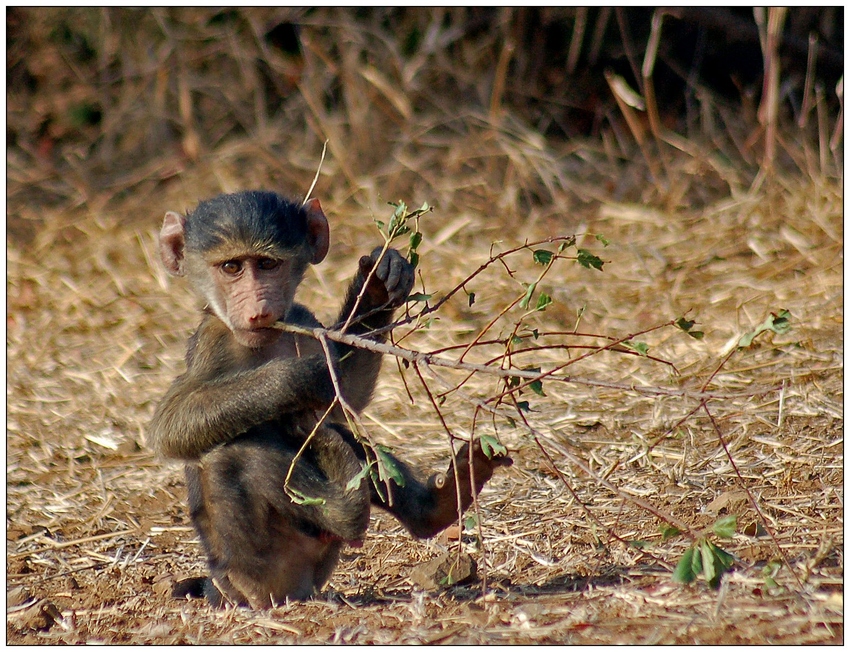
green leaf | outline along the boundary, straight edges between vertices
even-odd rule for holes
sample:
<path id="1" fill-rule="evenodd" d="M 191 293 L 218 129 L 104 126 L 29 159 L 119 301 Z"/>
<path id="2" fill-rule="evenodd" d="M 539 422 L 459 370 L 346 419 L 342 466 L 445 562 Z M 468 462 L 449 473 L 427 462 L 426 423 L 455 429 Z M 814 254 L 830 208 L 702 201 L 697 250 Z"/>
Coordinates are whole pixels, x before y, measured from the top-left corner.
<path id="1" fill-rule="evenodd" d="M 318 497 L 312 497 L 305 494 L 299 490 L 288 485 L 285 490 L 291 501 L 296 504 L 305 506 L 324 505 L 326 501 L 322 498 Z"/>
<path id="2" fill-rule="evenodd" d="M 546 396 L 542 388 L 542 380 L 538 379 L 529 383 L 529 388 L 537 394 L 541 396 Z M 522 370 L 537 373 L 541 372 L 541 367 L 527 367 Z"/>
<path id="3" fill-rule="evenodd" d="M 782 309 L 775 315 L 771 312 L 772 321 L 770 329 L 779 334 L 787 333 L 791 328 L 790 318 L 791 316 L 790 311 Z"/>
<path id="4" fill-rule="evenodd" d="M 474 304 L 476 299 L 476 295 L 473 291 L 468 294 L 468 306 L 470 307 Z"/>
<path id="5" fill-rule="evenodd" d="M 769 588 L 776 588 L 779 586 L 774 577 L 781 567 L 781 563 L 775 560 L 772 561 L 768 562 L 762 570 L 761 575 L 765 585 Z"/>
<path id="6" fill-rule="evenodd" d="M 725 516 L 717 520 L 713 525 L 713 530 L 716 535 L 722 538 L 731 538 L 734 536 L 737 526 L 737 515 L 731 514 L 732 515 Z"/>
<path id="7" fill-rule="evenodd" d="M 684 554 L 677 565 L 672 576 L 673 581 L 689 584 L 695 580 L 698 575 L 693 571 L 695 550 L 692 546 Z"/>
<path id="8" fill-rule="evenodd" d="M 560 242 L 558 249 L 558 253 L 562 253 L 566 249 L 571 246 L 574 246 L 576 242 L 576 236 L 572 236 L 564 241 Z"/>
<path id="9" fill-rule="evenodd" d="M 418 253 L 414 251 L 409 251 L 409 261 L 411 265 L 414 269 L 417 268 L 420 260 L 420 257 Z"/>
<path id="10" fill-rule="evenodd" d="M 376 454 L 380 461 L 378 467 L 381 481 L 393 480 L 397 486 L 405 487 L 405 478 L 396 461 L 391 455 L 388 449 L 383 446 L 379 445 L 374 448 Z"/>
<path id="11" fill-rule="evenodd" d="M 791 315 L 788 310 L 782 309 L 775 313 L 771 312 L 764 322 L 753 331 L 744 334 L 740 339 L 738 343 L 738 348 L 744 348 L 749 347 L 753 340 L 761 333 L 769 330 L 779 334 L 787 333 L 791 328 L 790 319 Z"/>
<path id="12" fill-rule="evenodd" d="M 533 381 L 529 385 L 530 389 L 540 396 L 546 397 L 546 395 L 543 390 L 543 386 L 542 381 L 538 379 Z"/>
<path id="13" fill-rule="evenodd" d="M 473 513 L 469 513 L 464 519 L 463 526 L 464 524 L 464 529 L 469 530 L 473 530 L 477 527 L 478 523 L 477 516 Z"/>
<path id="14" fill-rule="evenodd" d="M 534 339 L 536 340 L 539 338 L 539 334 L 538 329 L 532 329 L 531 332 Z"/>
<path id="15" fill-rule="evenodd" d="M 595 237 L 598 241 L 602 243 L 604 247 L 607 247 L 610 243 L 610 241 L 604 236 L 598 233 Z"/>
<path id="16" fill-rule="evenodd" d="M 696 545 L 693 547 L 694 553 L 691 559 L 691 568 L 695 576 L 697 576 L 702 573 L 703 570 L 702 557 L 699 550 Z"/>
<path id="17" fill-rule="evenodd" d="M 530 410 L 530 405 L 528 401 L 521 401 L 517 402 L 517 407 L 521 410 L 527 412 L 531 411 Z"/>
<path id="18" fill-rule="evenodd" d="M 734 557 L 726 551 L 712 543 L 709 543 L 715 556 L 716 562 L 721 569 L 722 573 L 728 571 L 734 563 Z"/>
<path id="19" fill-rule="evenodd" d="M 631 540 L 627 542 L 633 547 L 642 550 L 652 547 L 652 543 L 648 541 L 640 540 Z"/>
<path id="20" fill-rule="evenodd" d="M 593 268 L 602 271 L 604 263 L 602 260 L 587 250 L 579 248 L 577 251 L 577 262 L 588 269 Z"/>
<path id="21" fill-rule="evenodd" d="M 361 461 L 361 470 L 356 475 L 352 477 L 346 485 L 345 490 L 349 491 L 357 489 L 364 478 L 370 475 L 371 467 L 372 465 Z"/>
<path id="22" fill-rule="evenodd" d="M 703 576 L 709 584 L 713 586 L 719 579 L 719 574 L 715 567 L 715 558 L 709 544 L 711 543 L 704 539 L 699 542 L 699 550 L 702 561 L 703 571 Z"/>
<path id="23" fill-rule="evenodd" d="M 421 243 L 423 238 L 422 233 L 418 231 L 411 233 L 409 240 L 409 248 L 413 251 L 415 251 Z"/>
<path id="24" fill-rule="evenodd" d="M 665 541 L 682 533 L 678 528 L 671 526 L 667 524 L 661 524 L 659 527 L 662 537 L 662 541 Z"/>
<path id="25" fill-rule="evenodd" d="M 553 302 L 552 298 L 548 295 L 542 292 L 538 297 L 536 305 L 536 311 L 545 311 L 546 307 Z"/>
<path id="26" fill-rule="evenodd" d="M 693 331 L 691 330 L 697 322 L 688 320 L 683 317 L 679 317 L 676 321 L 676 325 L 696 340 L 700 340 L 706 335 L 701 331 Z"/>
<path id="27" fill-rule="evenodd" d="M 519 386 L 520 382 L 521 382 L 519 377 L 513 376 L 509 376 L 506 380 L 507 387 L 509 388 L 513 388 Z"/>
<path id="28" fill-rule="evenodd" d="M 408 303 L 423 302 L 430 300 L 433 295 L 431 294 L 425 294 L 417 292 L 408 296 L 407 301 Z"/>
<path id="29" fill-rule="evenodd" d="M 551 263 L 554 257 L 553 253 L 547 250 L 540 249 L 533 252 L 533 259 L 536 264 L 543 265 L 547 265 Z"/>
<path id="30" fill-rule="evenodd" d="M 490 435 L 482 435 L 479 440 L 483 451 L 488 458 L 492 459 L 494 455 L 502 456 L 507 455 L 507 448 L 503 445 L 494 437 Z"/>
<path id="31" fill-rule="evenodd" d="M 686 332 L 689 332 L 696 322 L 695 321 L 687 320 L 686 321 L 684 317 L 680 317 L 675 323 L 677 327 Z"/>
<path id="32" fill-rule="evenodd" d="M 746 333 L 741 337 L 738 343 L 738 348 L 745 348 L 749 347 L 753 340 L 762 331 L 756 330 L 758 331 L 754 331 Z"/>
<path id="33" fill-rule="evenodd" d="M 516 334 L 512 334 L 511 337 L 511 344 L 516 345 L 522 344 L 523 340 L 524 339 L 520 336 Z"/>
<path id="34" fill-rule="evenodd" d="M 524 297 L 520 302 L 519 306 L 523 309 L 527 309 L 532 296 L 536 288 L 536 282 L 535 282 L 528 285 Z"/>
<path id="35" fill-rule="evenodd" d="M 734 562 L 734 558 L 728 553 L 706 539 L 700 540 L 700 548 L 704 571 L 703 576 L 712 588 L 718 588 L 722 575 L 729 569 Z"/>
<path id="36" fill-rule="evenodd" d="M 380 472 L 373 463 L 369 468 L 372 486 L 382 502 L 387 502 L 386 488 L 380 477 Z"/>
<path id="37" fill-rule="evenodd" d="M 646 343 L 640 342 L 634 342 L 627 340 L 622 343 L 625 347 L 633 350 L 639 353 L 640 355 L 645 356 L 648 354 L 649 347 Z"/>

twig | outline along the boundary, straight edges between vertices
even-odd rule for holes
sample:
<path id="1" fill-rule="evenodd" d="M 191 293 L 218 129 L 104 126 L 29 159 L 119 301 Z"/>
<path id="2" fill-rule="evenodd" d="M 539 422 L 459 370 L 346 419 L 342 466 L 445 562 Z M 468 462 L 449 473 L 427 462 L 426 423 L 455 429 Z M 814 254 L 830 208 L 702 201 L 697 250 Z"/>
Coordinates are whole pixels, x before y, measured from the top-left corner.
<path id="1" fill-rule="evenodd" d="M 546 436 L 547 441 L 562 455 L 579 468 L 592 479 L 618 496 L 653 514 L 662 520 L 674 526 L 687 536 L 694 538 L 689 527 L 683 522 L 671 515 L 665 513 L 639 498 L 626 493 L 621 490 L 605 478 L 596 474 L 580 459 L 565 449 L 562 445 Z M 523 424 L 539 445 L 539 438 L 544 435 L 526 420 L 519 411 Z M 489 406 L 486 402 L 471 398 L 478 408 L 490 412 L 496 411 L 493 407 Z M 560 472 L 554 464 L 548 452 L 544 450 L 544 454 L 560 476 Z M 570 491 L 581 505 L 581 502 L 571 489 Z"/>
<path id="2" fill-rule="evenodd" d="M 639 69 L 636 58 L 635 51 L 629 31 L 624 7 L 618 7 L 614 9 L 621 35 L 621 39 L 623 44 L 627 59 L 632 70 L 634 77 L 638 84 L 642 83 Z"/>
<path id="3" fill-rule="evenodd" d="M 587 25 L 588 11 L 588 7 L 577 7 L 572 36 L 570 42 L 566 66 L 568 75 L 572 75 L 575 71 L 581 51 L 581 47 L 583 43 L 585 30 Z"/>
<path id="4" fill-rule="evenodd" d="M 306 203 L 309 199 L 317 183 L 325 157 L 328 144 L 328 138 L 324 142 L 319 164 L 317 168 L 316 173 L 312 182 L 308 190 L 302 203 Z"/>
<path id="5" fill-rule="evenodd" d="M 514 402 L 521 419 L 526 427 L 532 435 L 534 442 L 551 466 L 562 483 L 572 496 L 576 502 L 589 518 L 602 530 L 606 531 L 609 537 L 619 541 L 628 546 L 628 541 L 622 538 L 614 531 L 613 527 L 607 527 L 589 508 L 580 498 L 570 484 L 567 479 L 557 466 L 548 451 L 543 445 L 536 433 L 536 431 L 527 420 L 525 414 L 517 407 L 515 397 Z M 654 559 L 658 559 L 649 552 L 643 551 Z M 482 409 L 486 409 L 483 403 L 479 403 Z"/>
<path id="6" fill-rule="evenodd" d="M 634 392 L 651 396 L 677 396 L 699 401 L 709 399 L 727 399 L 753 396 L 775 391 L 779 386 L 757 388 L 739 392 L 717 392 L 695 391 L 684 389 L 656 387 L 641 387 L 634 385 L 570 376 L 551 376 L 551 372 L 540 372 L 512 369 L 507 370 L 492 366 L 449 360 L 430 354 L 403 348 L 372 340 L 360 336 L 322 328 L 310 328 L 287 323 L 277 322 L 273 327 L 283 331 L 316 338 L 324 336 L 333 341 L 375 352 L 392 355 L 411 362 L 460 370 L 474 371 L 499 376 L 504 378 L 519 377 L 532 381 L 547 377 L 553 381 Z"/>
<path id="7" fill-rule="evenodd" d="M 669 322 L 655 326 L 624 337 L 614 341 L 603 347 L 596 349 L 556 367 L 546 372 L 531 372 L 537 374 L 536 377 L 523 384 L 511 388 L 507 391 L 500 395 L 492 398 L 490 400 L 498 399 L 508 393 L 518 392 L 535 382 L 539 381 L 547 377 L 551 379 L 553 374 L 558 371 L 581 360 L 605 350 L 609 350 L 613 347 L 621 344 L 634 338 L 664 327 L 674 325 L 675 319 Z M 554 379 L 559 379 L 563 377 L 554 377 Z M 519 375 L 514 373 L 514 376 Z"/>
<path id="8" fill-rule="evenodd" d="M 501 105 L 506 84 L 506 80 L 509 64 L 515 49 L 515 45 L 509 37 L 502 47 L 496 67 L 495 71 L 494 80 L 489 110 L 489 118 L 493 125 L 498 125 L 501 114 Z"/>
<path id="9" fill-rule="evenodd" d="M 52 542 L 50 546 L 43 548 L 30 551 L 26 551 L 7 555 L 8 558 L 15 558 L 57 550 L 77 545 L 114 538 L 125 535 L 138 533 L 138 530 L 132 529 L 91 536 L 64 542 L 53 542 L 45 536 L 44 541 Z"/>
<path id="10" fill-rule="evenodd" d="M 817 58 L 818 43 L 817 34 L 813 32 L 809 36 L 809 47 L 808 51 L 806 77 L 804 84 L 803 101 L 797 123 L 800 128 L 804 129 L 807 125 L 809 114 L 813 105 L 812 96 L 813 86 L 815 78 L 815 66 Z"/>
<path id="11" fill-rule="evenodd" d="M 795 580 L 799 588 L 801 593 L 805 593 L 805 588 L 793 567 L 790 563 L 784 551 L 780 545 L 767 520 L 746 483 L 734 459 L 729 450 L 720 428 L 707 404 L 703 403 L 702 407 L 709 419 L 727 458 L 729 461 L 739 481 L 741 487 L 746 494 L 750 503 L 756 512 L 762 525 L 765 529 L 773 542 L 786 567 L 788 568 Z"/>

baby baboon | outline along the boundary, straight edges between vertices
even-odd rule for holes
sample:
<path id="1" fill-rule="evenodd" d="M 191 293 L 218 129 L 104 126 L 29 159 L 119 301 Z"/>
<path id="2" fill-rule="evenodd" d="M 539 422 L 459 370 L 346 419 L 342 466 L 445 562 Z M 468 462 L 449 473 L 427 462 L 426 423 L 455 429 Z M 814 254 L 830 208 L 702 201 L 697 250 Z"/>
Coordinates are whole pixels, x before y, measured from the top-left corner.
<path id="1" fill-rule="evenodd" d="M 214 606 L 226 601 L 262 609 L 290 598 L 303 600 L 322 587 L 334 569 L 342 544 L 360 545 L 367 529 L 371 503 L 395 515 L 415 537 L 430 537 L 456 520 L 458 504 L 465 509 L 493 472 L 512 461 L 504 455 L 487 456 L 475 441 L 471 457 L 466 444 L 447 470 L 423 482 L 404 462 L 392 459 L 405 481 L 392 485 L 391 502 L 365 479 L 358 484 L 350 481 L 360 472 L 367 453 L 336 412 L 316 430 L 321 415 L 336 398 L 327 358 L 320 342 L 272 328 L 279 321 L 313 327 L 321 325 L 307 308 L 293 301 L 307 265 L 322 262 L 329 248 L 329 225 L 317 199 L 295 204 L 272 192 L 246 191 L 205 200 L 189 215 L 167 212 L 160 235 L 161 258 L 170 273 L 188 277 L 206 305 L 201 323 L 189 341 L 185 373 L 175 380 L 156 410 L 149 432 L 152 447 L 163 456 L 185 460 L 191 518 L 208 557 L 210 577 L 185 580 L 174 589 L 177 594 L 205 595 Z M 342 324 L 357 307 L 347 332 L 366 335 L 391 323 L 395 309 L 406 301 L 414 280 L 413 267 L 394 249 L 362 257 L 337 320 Z M 356 411 L 370 402 L 382 355 L 336 343 L 331 355 L 344 398 Z M 321 500 L 293 501 L 283 487 L 295 456 L 313 429 L 316 433 L 294 466 L 288 487 L 296 494 Z M 376 268 L 358 304 L 357 299 L 372 269 Z"/>

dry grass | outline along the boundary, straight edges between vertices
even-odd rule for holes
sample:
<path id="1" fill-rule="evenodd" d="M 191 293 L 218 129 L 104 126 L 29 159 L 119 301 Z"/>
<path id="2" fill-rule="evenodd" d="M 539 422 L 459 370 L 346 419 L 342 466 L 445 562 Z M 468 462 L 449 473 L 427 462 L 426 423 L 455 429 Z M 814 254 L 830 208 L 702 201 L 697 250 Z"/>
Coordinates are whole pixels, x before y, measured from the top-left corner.
<path id="1" fill-rule="evenodd" d="M 779 141 L 797 171 L 772 174 L 751 190 L 758 166 L 737 157 L 730 169 L 712 167 L 713 136 L 690 135 L 691 155 L 662 148 L 664 178 L 649 184 L 644 162 L 626 163 L 616 139 L 564 143 L 544 140 L 517 115 L 492 115 L 492 99 L 449 109 L 424 84 L 450 65 L 437 32 L 428 64 L 419 75 L 398 51 L 372 70 L 357 68 L 359 53 L 398 45 L 332 41 L 327 23 L 305 31 L 305 65 L 286 113 L 268 117 L 264 132 L 235 135 L 225 127 L 251 98 L 227 86 L 218 141 L 206 140 L 197 161 L 152 155 L 144 170 L 116 170 L 111 183 L 95 148 L 91 164 L 51 171 L 23 148 L 10 156 L 10 223 L 23 225 L 7 242 L 7 623 L 9 643 L 328 643 L 829 643 L 843 641 L 843 197 L 841 173 L 795 130 Z M 731 460 L 703 412 L 679 423 L 697 403 L 677 397 L 545 381 L 546 398 L 528 392 L 529 418 L 565 483 L 527 432 L 500 419 L 474 418 L 474 403 L 499 392 L 496 379 L 476 375 L 440 408 L 454 433 L 496 433 L 509 448 L 516 464 L 496 476 L 480 497 L 481 530 L 464 532 L 461 543 L 486 571 L 487 592 L 478 584 L 426 595 L 409 582 L 411 567 L 458 544 L 446 539 L 416 542 L 385 514 L 376 512 L 363 549 L 348 551 L 322 598 L 261 613 L 211 610 L 199 602 L 175 602 L 167 596 L 171 578 L 201 571 L 204 562 L 187 517 L 181 468 L 155 459 L 144 447 L 144 433 L 157 400 L 181 369 L 186 338 L 198 319 L 188 288 L 167 278 L 156 259 L 155 231 L 165 209 L 182 209 L 217 191 L 262 186 L 305 192 L 325 137 L 331 150 L 316 192 L 332 221 L 333 252 L 303 285 L 299 298 L 328 320 L 360 255 L 378 242 L 371 218 L 388 216 L 385 199 L 434 202 L 439 209 L 424 220 L 421 275 L 425 292 L 447 292 L 487 259 L 494 240 L 503 248 L 554 235 L 603 233 L 612 243 L 607 249 L 589 235 L 578 242 L 607 260 L 604 272 L 561 263 L 543 284 L 555 303 L 527 320 L 541 332 L 570 330 L 582 307 L 581 330 L 620 338 L 690 312 L 707 336 L 698 342 L 671 328 L 648 334 L 649 353 L 674 362 L 681 376 L 646 358 L 610 353 L 590 356 L 567 369 L 576 376 L 637 387 L 700 387 L 741 336 L 778 308 L 789 309 L 794 319 L 790 333 L 762 335 L 750 349 L 736 352 L 710 386 L 739 397 L 710 402 Z M 373 437 L 422 467 L 437 468 L 447 456 L 448 441 L 417 377 L 405 371 L 409 397 L 388 360 L 378 394 L 364 417 Z M 738 515 L 738 535 L 721 544 L 737 561 L 718 589 L 672 583 L 670 573 L 688 544 L 680 538 L 662 542 L 657 517 L 627 501 L 631 495 L 699 530 L 727 512 Z M 496 266 L 466 288 L 478 298 L 470 308 L 463 292 L 443 307 L 430 327 L 410 334 L 404 345 L 427 351 L 466 341 L 524 289 Z M 549 368 L 583 352 L 554 349 L 531 354 L 521 363 Z M 528 254 L 510 258 L 517 279 L 529 283 L 540 271 Z M 426 379 L 436 393 L 465 375 L 439 369 Z M 342 78 L 348 99 L 332 109 L 320 101 Z M 508 335 L 521 311 L 513 310 L 495 325 L 492 335 Z M 186 31 L 207 29 L 201 21 L 169 41 L 175 52 L 188 52 Z M 250 60 L 244 41 L 221 39 L 218 47 Z M 118 151 L 127 146 L 123 134 L 105 131 Z M 741 494 L 745 487 L 755 497 L 764 522 Z M 564 454 L 577 456 L 595 475 L 584 474 Z M 475 351 L 473 361 L 499 354 L 494 347 Z M 124 78 L 144 92 L 144 74 Z M 24 201 L 27 186 L 47 203 Z M 363 139 L 385 139 L 380 148 L 357 143 Z M 146 116 L 139 106 L 127 104 L 128 115 Z M 483 54 L 468 48 L 469 66 Z"/>

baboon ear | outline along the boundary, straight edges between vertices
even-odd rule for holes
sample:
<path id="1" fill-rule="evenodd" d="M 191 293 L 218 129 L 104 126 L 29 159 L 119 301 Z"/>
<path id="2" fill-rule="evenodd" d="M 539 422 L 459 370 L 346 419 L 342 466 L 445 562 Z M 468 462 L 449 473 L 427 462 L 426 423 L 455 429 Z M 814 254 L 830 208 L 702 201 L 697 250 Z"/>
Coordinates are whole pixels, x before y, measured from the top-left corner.
<path id="1" fill-rule="evenodd" d="M 305 211 L 307 219 L 307 234 L 308 244 L 312 253 L 311 264 L 318 264 L 324 259 L 328 252 L 329 248 L 329 227 L 327 219 L 322 210 L 319 200 L 314 198 L 304 203 L 303 208 Z"/>
<path id="2" fill-rule="evenodd" d="M 185 272 L 184 264 L 185 232 L 185 216 L 169 210 L 165 216 L 159 239 L 161 259 L 167 271 L 175 276 L 183 276 Z"/>

